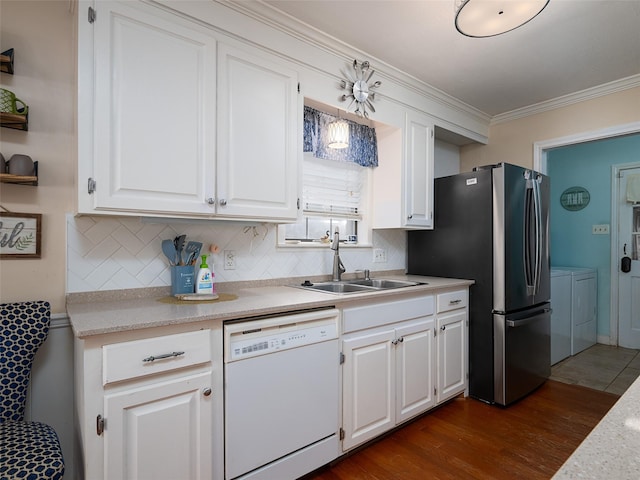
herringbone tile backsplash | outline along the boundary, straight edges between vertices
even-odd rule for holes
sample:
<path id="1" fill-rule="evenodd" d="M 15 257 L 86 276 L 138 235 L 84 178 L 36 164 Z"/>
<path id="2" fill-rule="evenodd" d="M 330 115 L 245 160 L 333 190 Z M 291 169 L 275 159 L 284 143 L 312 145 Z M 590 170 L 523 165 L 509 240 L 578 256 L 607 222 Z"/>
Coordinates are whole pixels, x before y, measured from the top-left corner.
<path id="1" fill-rule="evenodd" d="M 242 281 L 331 274 L 333 252 L 328 248 L 280 248 L 276 247 L 277 227 L 272 224 L 238 224 L 231 222 L 193 222 L 151 223 L 136 217 L 77 217 L 67 215 L 67 293 L 165 286 L 170 285 L 170 271 L 168 261 L 162 252 L 161 243 L 163 239 L 172 239 L 179 234 L 187 234 L 187 240 L 201 241 L 205 246 L 204 253 L 210 244 L 219 245 L 220 252 L 212 256 L 216 282 Z M 376 270 L 389 270 L 404 269 L 406 265 L 406 233 L 401 230 L 373 231 L 373 247 L 387 249 L 387 263 L 372 263 L 372 248 L 341 248 L 341 257 L 348 272 L 365 269 Z M 236 269 L 223 270 L 223 250 L 234 250 L 236 257 Z"/>

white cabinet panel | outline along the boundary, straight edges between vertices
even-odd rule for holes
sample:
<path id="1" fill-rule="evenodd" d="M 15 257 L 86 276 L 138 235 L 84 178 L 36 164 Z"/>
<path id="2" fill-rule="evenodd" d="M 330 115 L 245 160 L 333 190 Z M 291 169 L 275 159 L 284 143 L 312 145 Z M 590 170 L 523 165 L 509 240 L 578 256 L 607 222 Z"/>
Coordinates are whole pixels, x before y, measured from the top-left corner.
<path id="1" fill-rule="evenodd" d="M 466 324 L 467 314 L 466 310 L 459 310 L 452 313 L 439 316 L 437 322 L 438 377 L 437 402 L 440 403 L 464 391 L 466 387 L 467 359 L 467 331 Z"/>
<path id="2" fill-rule="evenodd" d="M 429 320 L 396 329 L 397 352 L 396 357 L 397 399 L 396 422 L 399 423 L 416 415 L 435 405 L 434 387 L 435 383 L 434 319 Z"/>
<path id="3" fill-rule="evenodd" d="M 105 414 L 108 422 L 105 431 L 105 478 L 112 479 L 212 479 L 212 413 L 211 396 L 204 393 L 211 385 L 211 371 L 170 381 L 164 382 L 105 395 Z"/>
<path id="4" fill-rule="evenodd" d="M 379 435 L 395 425 L 395 378 L 393 341 L 396 335 L 392 329 L 377 333 L 362 335 L 356 338 L 344 340 L 343 344 L 345 359 L 345 368 L 343 372 L 343 427 L 345 432 L 342 449 L 347 450 Z"/>
<path id="5" fill-rule="evenodd" d="M 219 127 L 218 148 L 218 215 L 255 218 L 267 217 L 294 220 L 297 215 L 298 181 L 297 167 L 301 150 L 300 138 L 302 134 L 302 107 L 299 99 L 297 73 L 284 62 L 263 52 L 251 52 L 245 49 L 221 43 L 219 50 L 219 102 L 218 123 Z"/>
<path id="6" fill-rule="evenodd" d="M 214 185 L 215 146 L 216 39 L 204 29 L 183 19 L 167 15 L 156 8 L 141 3 L 99 2 L 94 27 L 95 96 L 93 116 L 94 122 L 92 159 L 80 158 L 80 162 L 92 162 L 96 184 L 93 208 L 100 210 L 194 213 L 211 213 L 211 207 L 205 203 L 206 185 Z M 87 178 L 79 178 L 81 193 L 87 182 Z"/>
<path id="7" fill-rule="evenodd" d="M 373 328 L 349 335 L 343 341 L 343 351 L 345 358 L 343 369 L 343 427 L 344 431 L 343 450 L 348 450 L 377 436 L 400 423 L 425 411 L 435 405 L 435 344 L 434 333 L 435 319 L 426 316 L 409 321 L 400 321 L 386 327 Z M 351 308 L 344 311 L 346 317 L 366 311 L 373 313 L 366 307 Z M 384 311 L 388 305 L 395 305 L 398 312 L 402 312 L 401 302 L 390 302 L 373 305 Z M 428 296 L 428 304 L 433 306 L 433 296 Z M 417 298 L 404 301 L 412 305 Z"/>
<path id="8" fill-rule="evenodd" d="M 210 362 L 212 357 L 211 338 L 210 331 L 205 329 L 196 331 L 113 344 L 103 346 L 103 385 L 124 380 L 171 371 Z"/>
<path id="9" fill-rule="evenodd" d="M 406 116 L 405 137 L 404 204 L 404 212 L 406 227 L 433 228 L 433 175 L 434 153 L 434 126 L 425 116 L 409 111 Z"/>

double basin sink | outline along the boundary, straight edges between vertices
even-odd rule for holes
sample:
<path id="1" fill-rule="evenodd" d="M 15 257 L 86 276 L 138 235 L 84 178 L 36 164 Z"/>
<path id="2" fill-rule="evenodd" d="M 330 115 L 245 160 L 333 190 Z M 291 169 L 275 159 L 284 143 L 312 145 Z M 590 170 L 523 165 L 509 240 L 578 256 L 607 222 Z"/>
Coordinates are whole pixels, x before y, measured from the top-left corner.
<path id="1" fill-rule="evenodd" d="M 358 293 L 394 289 L 415 286 L 424 284 L 425 283 L 400 280 L 382 279 L 356 279 L 358 280 L 340 281 L 335 281 L 316 283 L 312 283 L 307 281 L 300 285 L 301 288 L 329 293 L 343 294 L 346 293 Z"/>

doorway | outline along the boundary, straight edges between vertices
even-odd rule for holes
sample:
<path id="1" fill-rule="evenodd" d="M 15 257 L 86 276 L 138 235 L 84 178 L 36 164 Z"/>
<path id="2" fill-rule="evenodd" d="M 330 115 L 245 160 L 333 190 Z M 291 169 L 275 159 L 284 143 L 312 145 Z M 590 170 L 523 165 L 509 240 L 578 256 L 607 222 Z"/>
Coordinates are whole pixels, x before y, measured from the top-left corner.
<path id="1" fill-rule="evenodd" d="M 598 140 L 617 140 L 621 138 L 631 138 L 635 141 L 640 141 L 640 122 L 534 143 L 534 169 L 548 174 L 550 164 L 559 149 L 566 147 L 576 148 L 578 161 L 574 163 L 576 183 L 582 181 L 591 182 L 595 179 L 600 182 L 596 188 L 593 183 L 587 184 L 592 188 L 597 190 L 595 198 L 591 198 L 592 204 L 590 209 L 585 208 L 584 212 L 593 213 L 594 206 L 598 205 L 599 213 L 588 220 L 586 225 L 577 221 L 585 215 L 566 215 L 567 225 L 562 225 L 563 237 L 574 234 L 574 238 L 567 239 L 571 246 L 585 247 L 586 243 L 595 243 L 604 248 L 598 255 L 602 264 L 598 266 L 599 273 L 598 342 L 615 345 L 619 344 L 618 304 L 617 299 L 618 285 L 617 278 L 620 258 L 617 246 L 617 228 L 611 200 L 612 190 L 611 169 L 613 165 L 640 161 L 636 148 L 634 154 L 630 156 L 602 155 L 602 162 L 608 163 L 601 166 L 601 171 L 581 180 L 578 174 L 585 169 L 579 160 L 585 159 L 603 144 Z M 558 196 L 563 192 L 553 188 L 554 183 L 552 174 L 552 207 L 560 204 Z M 593 228 L 607 225 L 609 229 L 604 235 L 599 227 L 598 234 L 593 234 Z M 569 257 L 569 261 L 573 261 L 574 266 L 580 266 L 573 257 Z M 554 259 L 554 250 L 552 249 L 552 264 L 559 265 Z M 596 254 L 592 252 L 588 254 L 590 262 Z M 554 230 L 552 229 L 550 241 L 554 242 Z"/>

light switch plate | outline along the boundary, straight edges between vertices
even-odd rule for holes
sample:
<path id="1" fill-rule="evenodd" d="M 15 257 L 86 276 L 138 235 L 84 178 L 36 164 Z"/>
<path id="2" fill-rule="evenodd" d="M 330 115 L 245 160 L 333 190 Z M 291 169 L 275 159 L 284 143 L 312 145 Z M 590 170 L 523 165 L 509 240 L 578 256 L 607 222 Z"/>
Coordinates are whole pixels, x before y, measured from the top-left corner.
<path id="1" fill-rule="evenodd" d="M 373 251 L 373 262 L 376 263 L 386 263 L 387 261 L 387 254 L 386 249 L 380 248 L 374 248 Z"/>

